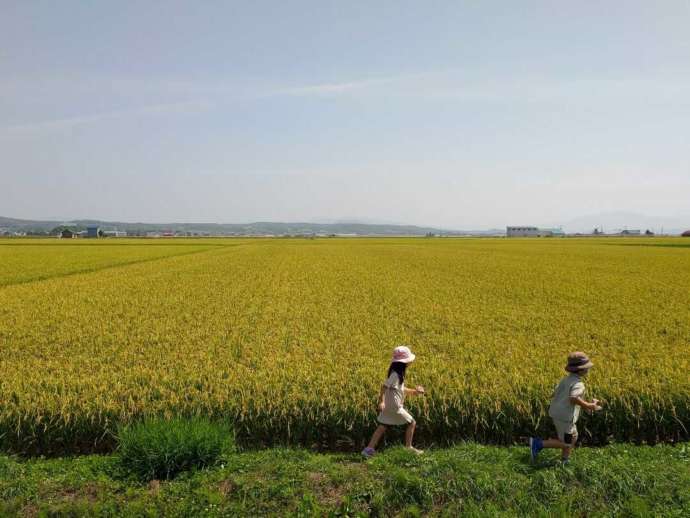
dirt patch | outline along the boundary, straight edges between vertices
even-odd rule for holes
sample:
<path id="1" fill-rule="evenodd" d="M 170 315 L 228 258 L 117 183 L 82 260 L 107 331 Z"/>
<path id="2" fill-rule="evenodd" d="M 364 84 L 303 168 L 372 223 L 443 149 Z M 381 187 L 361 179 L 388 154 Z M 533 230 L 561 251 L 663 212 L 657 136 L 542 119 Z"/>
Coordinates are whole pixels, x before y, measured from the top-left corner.
<path id="1" fill-rule="evenodd" d="M 149 482 L 148 487 L 149 492 L 153 495 L 157 495 L 160 491 L 161 487 L 160 481 L 154 479 Z"/>
<path id="2" fill-rule="evenodd" d="M 308 480 L 313 483 L 319 484 L 323 482 L 326 478 L 326 474 L 319 472 L 311 472 L 307 474 L 307 476 Z"/>
<path id="3" fill-rule="evenodd" d="M 66 501 L 71 501 L 79 499 L 85 499 L 92 504 L 98 500 L 100 489 L 98 485 L 93 483 L 87 483 L 80 487 L 76 488 L 65 488 L 56 495 Z"/>
<path id="4" fill-rule="evenodd" d="M 347 493 L 347 486 L 344 484 L 339 484 L 332 481 L 325 473 L 317 472 L 311 472 L 306 475 L 311 488 L 320 504 L 330 507 L 334 507 L 341 503 Z"/>
<path id="5" fill-rule="evenodd" d="M 224 497 L 226 497 L 232 493 L 235 489 L 235 485 L 231 480 L 227 479 L 219 483 L 218 490 L 220 494 Z"/>
<path id="6" fill-rule="evenodd" d="M 353 491 L 353 481 L 361 480 L 366 478 L 366 473 L 369 469 L 367 463 L 357 462 L 352 462 L 348 460 L 338 463 L 337 476 L 335 481 L 328 473 L 320 472 L 313 472 L 307 473 L 307 478 L 309 485 L 320 504 L 330 508 L 336 507 L 343 503 L 347 495 Z"/>

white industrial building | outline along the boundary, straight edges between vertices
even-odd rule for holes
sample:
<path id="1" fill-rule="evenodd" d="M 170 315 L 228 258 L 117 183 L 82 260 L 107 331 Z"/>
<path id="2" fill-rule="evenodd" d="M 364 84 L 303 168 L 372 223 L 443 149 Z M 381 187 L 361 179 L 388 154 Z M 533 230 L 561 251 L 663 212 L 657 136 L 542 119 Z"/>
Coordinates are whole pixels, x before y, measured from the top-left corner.
<path id="1" fill-rule="evenodd" d="M 538 227 L 528 226 L 508 226 L 506 232 L 507 237 L 540 237 L 540 231 Z"/>
<path id="2" fill-rule="evenodd" d="M 537 227 L 529 226 L 510 226 L 506 227 L 506 237 L 563 237 L 565 234 L 562 229 L 558 228 L 545 229 L 541 229 Z"/>

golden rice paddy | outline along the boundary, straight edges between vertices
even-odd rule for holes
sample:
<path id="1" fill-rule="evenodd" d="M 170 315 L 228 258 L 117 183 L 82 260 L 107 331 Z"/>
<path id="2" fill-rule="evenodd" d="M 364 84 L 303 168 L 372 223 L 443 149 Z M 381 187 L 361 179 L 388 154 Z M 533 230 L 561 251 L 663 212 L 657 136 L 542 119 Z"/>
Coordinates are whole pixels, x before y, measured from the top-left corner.
<path id="1" fill-rule="evenodd" d="M 585 442 L 688 440 L 690 423 L 690 241 L 679 239 L 514 239 L 389 238 L 367 239 L 49 240 L 0 240 L 0 436 L 4 448 L 26 452 L 95 451 L 111 448 L 118 424 L 148 416 L 203 415 L 230 420 L 242 440 L 259 444 L 282 442 L 311 446 L 360 443 L 374 428 L 376 396 L 395 344 L 407 343 L 418 356 L 408 371 L 408 384 L 424 384 L 429 394 L 406 403 L 417 421 L 421 441 L 435 444 L 461 439 L 506 443 L 532 432 L 551 430 L 546 413 L 552 389 L 562 375 L 567 352 L 584 349 L 596 364 L 587 381 L 588 395 L 605 401 L 604 413 L 581 419 L 580 432 Z"/>

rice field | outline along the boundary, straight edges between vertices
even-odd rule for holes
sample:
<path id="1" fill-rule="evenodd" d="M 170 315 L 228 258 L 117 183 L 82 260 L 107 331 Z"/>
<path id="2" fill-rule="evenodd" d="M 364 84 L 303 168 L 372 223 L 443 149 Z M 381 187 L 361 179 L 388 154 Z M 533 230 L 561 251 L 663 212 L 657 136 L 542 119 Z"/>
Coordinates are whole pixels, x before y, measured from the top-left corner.
<path id="1" fill-rule="evenodd" d="M 514 239 L 387 238 L 383 239 L 296 239 L 52 240 L 0 239 L 0 435 L 3 449 L 33 453 L 110 450 L 118 424 L 151 416 L 210 416 L 230 420 L 242 441 L 252 444 L 283 443 L 338 447 L 361 444 L 374 428 L 376 396 L 395 344 L 408 343 L 419 358 L 408 371 L 408 384 L 424 384 L 428 395 L 408 401 L 409 410 L 417 419 L 420 442 L 439 444 L 464 439 L 507 444 L 528 433 L 551 431 L 546 413 L 552 388 L 562 376 L 565 357 L 570 350 L 586 350 L 596 364 L 588 380 L 588 395 L 605 401 L 604 413 L 580 419 L 579 427 L 584 443 L 599 444 L 612 441 L 667 442 L 690 439 L 690 241 L 681 239 Z"/>

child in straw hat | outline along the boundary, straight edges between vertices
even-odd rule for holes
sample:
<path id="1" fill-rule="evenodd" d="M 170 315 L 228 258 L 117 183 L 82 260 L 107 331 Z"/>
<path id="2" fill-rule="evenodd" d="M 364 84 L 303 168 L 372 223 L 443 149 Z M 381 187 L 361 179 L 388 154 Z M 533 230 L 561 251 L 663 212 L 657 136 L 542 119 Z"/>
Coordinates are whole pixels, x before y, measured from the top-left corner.
<path id="1" fill-rule="evenodd" d="M 362 451 L 362 455 L 368 458 L 376 454 L 375 447 L 386 431 L 387 426 L 396 425 L 407 425 L 405 436 L 405 444 L 407 448 L 418 454 L 424 453 L 411 445 L 416 425 L 415 420 L 403 406 L 405 395 L 422 395 L 426 392 L 422 386 L 418 386 L 414 389 L 406 388 L 404 384 L 406 368 L 416 357 L 406 345 L 394 348 L 392 361 L 388 371 L 388 378 L 381 388 L 378 399 L 380 412 L 377 419 L 379 424 L 366 448 Z"/>
<path id="2" fill-rule="evenodd" d="M 566 465 L 569 461 L 569 456 L 577 441 L 578 435 L 576 424 L 581 408 L 591 411 L 600 411 L 602 408 L 597 399 L 587 402 L 582 397 L 585 391 L 584 380 L 593 364 L 584 352 L 574 352 L 569 354 L 565 370 L 570 372 L 556 387 L 549 409 L 549 415 L 553 420 L 558 438 L 544 440 L 535 437 L 529 438 L 529 444 L 532 462 L 536 460 L 538 453 L 544 448 L 560 448 L 562 452 L 562 463 Z"/>

